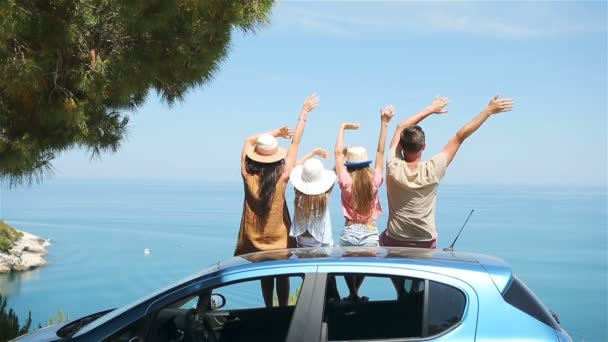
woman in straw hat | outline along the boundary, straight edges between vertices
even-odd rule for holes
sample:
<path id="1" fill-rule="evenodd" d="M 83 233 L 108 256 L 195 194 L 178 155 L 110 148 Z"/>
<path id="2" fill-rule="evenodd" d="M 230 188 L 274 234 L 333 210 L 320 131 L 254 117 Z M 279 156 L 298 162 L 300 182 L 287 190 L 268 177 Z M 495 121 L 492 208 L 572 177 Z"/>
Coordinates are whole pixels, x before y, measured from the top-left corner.
<path id="1" fill-rule="evenodd" d="M 243 178 L 245 195 L 242 216 L 236 249 L 234 254 L 239 255 L 259 251 L 293 247 L 288 235 L 291 227 L 291 222 L 285 198 L 285 192 L 290 173 L 296 164 L 297 154 L 306 123 L 308 113 L 317 107 L 319 102 L 318 96 L 314 95 L 307 97 L 303 105 L 295 131 L 286 127 L 270 132 L 250 137 L 244 142 L 241 159 L 241 173 Z M 280 306 L 287 305 L 289 293 L 289 281 L 287 277 L 276 278 L 277 298 Z M 264 278 L 262 282 L 262 292 L 266 306 L 272 306 L 275 283 L 275 278 Z M 286 151 L 278 145 L 277 137 L 288 139 L 293 138 L 289 147 Z"/>
<path id="2" fill-rule="evenodd" d="M 291 172 L 290 179 L 295 189 L 294 210 L 294 222 L 291 229 L 290 235 L 296 237 L 297 247 L 327 247 L 333 245 L 331 222 L 328 207 L 328 201 L 336 179 L 336 175 L 334 171 L 325 169 L 321 161 L 317 159 L 311 159 L 315 156 L 319 156 L 327 160 L 329 155 L 327 151 L 317 148 L 305 156 Z"/>
<path id="3" fill-rule="evenodd" d="M 378 196 L 378 191 L 383 181 L 384 153 L 386 142 L 387 127 L 394 114 L 393 106 L 388 106 L 381 110 L 381 127 L 374 168 L 370 166 L 372 162 L 368 157 L 366 149 L 360 146 L 343 149 L 344 130 L 355 130 L 359 128 L 359 124 L 343 123 L 340 128 L 335 147 L 336 168 L 341 194 L 341 199 L 345 224 L 340 240 L 340 246 L 357 246 L 374 247 L 379 246 L 379 236 L 375 220 L 383 213 Z M 358 291 L 364 277 L 347 277 L 347 283 L 350 293 L 346 300 L 366 300 L 358 296 Z"/>

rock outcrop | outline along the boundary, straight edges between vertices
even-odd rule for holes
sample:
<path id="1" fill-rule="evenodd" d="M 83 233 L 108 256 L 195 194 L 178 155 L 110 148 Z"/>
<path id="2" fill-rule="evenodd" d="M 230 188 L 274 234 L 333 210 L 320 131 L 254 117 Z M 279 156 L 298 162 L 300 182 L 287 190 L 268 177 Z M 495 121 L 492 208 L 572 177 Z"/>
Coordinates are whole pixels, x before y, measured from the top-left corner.
<path id="1" fill-rule="evenodd" d="M 45 247 L 49 245 L 48 241 L 27 232 L 21 232 L 24 234 L 7 253 L 0 252 L 0 273 L 3 273 L 15 271 L 23 271 L 42 266 L 47 263 L 43 256 L 47 254 Z"/>

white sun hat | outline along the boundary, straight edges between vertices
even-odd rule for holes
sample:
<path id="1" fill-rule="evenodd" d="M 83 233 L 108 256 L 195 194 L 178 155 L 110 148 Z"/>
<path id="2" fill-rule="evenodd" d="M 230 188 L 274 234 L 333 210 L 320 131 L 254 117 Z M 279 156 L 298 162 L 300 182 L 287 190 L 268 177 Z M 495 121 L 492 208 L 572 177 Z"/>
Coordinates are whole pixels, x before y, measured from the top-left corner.
<path id="1" fill-rule="evenodd" d="M 256 140 L 255 145 L 245 154 L 252 160 L 262 163 L 273 163 L 285 158 L 286 154 L 286 150 L 278 145 L 278 141 L 275 137 L 269 134 L 261 134 Z"/>
<path id="2" fill-rule="evenodd" d="M 347 148 L 345 166 L 350 167 L 359 167 L 368 166 L 372 161 L 368 157 L 367 152 L 365 148 L 360 146 L 356 146 Z"/>
<path id="3" fill-rule="evenodd" d="M 334 184 L 336 180 L 336 175 L 333 171 L 325 169 L 321 161 L 317 159 L 310 159 L 305 161 L 303 165 L 298 165 L 290 172 L 290 180 L 295 188 L 302 193 L 309 195 L 316 195 L 321 194 L 329 190 Z"/>

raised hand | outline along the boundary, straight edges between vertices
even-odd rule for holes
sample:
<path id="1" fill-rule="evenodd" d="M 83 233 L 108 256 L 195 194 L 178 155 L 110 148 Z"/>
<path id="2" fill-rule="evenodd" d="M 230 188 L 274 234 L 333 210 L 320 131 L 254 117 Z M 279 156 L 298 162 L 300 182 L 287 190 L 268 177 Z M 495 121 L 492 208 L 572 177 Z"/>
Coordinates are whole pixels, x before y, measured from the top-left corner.
<path id="1" fill-rule="evenodd" d="M 496 95 L 488 104 L 486 108 L 490 114 L 496 114 L 498 113 L 511 111 L 514 105 L 514 101 L 511 99 L 503 99 L 499 98 L 499 95 Z"/>
<path id="2" fill-rule="evenodd" d="M 394 109 L 393 105 L 389 105 L 384 108 L 385 109 L 380 109 L 381 115 L 381 121 L 385 123 L 389 123 L 392 118 L 393 118 L 394 114 Z"/>
<path id="3" fill-rule="evenodd" d="M 428 107 L 431 112 L 437 114 L 444 114 L 448 112 L 449 111 L 444 108 L 451 102 L 447 97 L 441 97 L 437 96 L 429 107 Z"/>
<path id="4" fill-rule="evenodd" d="M 343 128 L 341 129 L 352 130 L 356 130 L 361 126 L 357 123 L 343 123 L 341 127 Z"/>
<path id="5" fill-rule="evenodd" d="M 285 138 L 283 139 L 288 139 L 292 137 L 294 133 L 294 130 L 286 126 L 284 127 L 283 127 L 274 131 L 273 132 L 273 136 L 278 137 Z"/>
<path id="6" fill-rule="evenodd" d="M 325 150 L 321 148 L 315 148 L 313 151 L 314 154 L 324 159 L 329 159 L 329 153 Z"/>
<path id="7" fill-rule="evenodd" d="M 306 98 L 302 107 L 302 111 L 306 113 L 308 113 L 315 109 L 319 104 L 320 101 L 319 96 L 315 95 L 317 94 L 312 94 Z"/>

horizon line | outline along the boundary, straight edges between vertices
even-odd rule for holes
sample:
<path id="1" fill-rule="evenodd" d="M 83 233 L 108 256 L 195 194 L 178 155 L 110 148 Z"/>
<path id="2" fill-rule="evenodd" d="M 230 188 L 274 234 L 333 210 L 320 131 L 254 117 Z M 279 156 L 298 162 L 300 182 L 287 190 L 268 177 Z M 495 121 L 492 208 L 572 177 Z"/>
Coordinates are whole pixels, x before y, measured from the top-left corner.
<path id="1" fill-rule="evenodd" d="M 188 178 L 180 178 L 140 177 L 90 177 L 68 176 L 54 176 L 45 178 L 40 181 L 34 181 L 30 184 L 25 184 L 12 186 L 6 185 L 0 180 L 0 190 L 26 189 L 43 185 L 46 183 L 56 181 L 101 182 L 154 182 L 154 181 L 166 183 L 192 183 L 207 184 L 211 183 L 222 184 L 242 184 L 241 178 L 231 179 Z M 535 187 L 555 187 L 559 186 L 571 188 L 603 188 L 608 191 L 608 182 L 600 183 L 586 183 L 582 184 L 562 183 L 537 183 L 515 182 L 480 182 L 447 182 L 440 184 L 446 186 L 509 186 L 524 187 L 528 186 Z"/>

